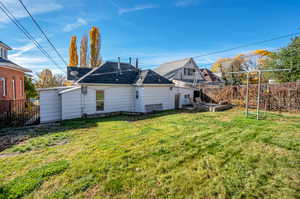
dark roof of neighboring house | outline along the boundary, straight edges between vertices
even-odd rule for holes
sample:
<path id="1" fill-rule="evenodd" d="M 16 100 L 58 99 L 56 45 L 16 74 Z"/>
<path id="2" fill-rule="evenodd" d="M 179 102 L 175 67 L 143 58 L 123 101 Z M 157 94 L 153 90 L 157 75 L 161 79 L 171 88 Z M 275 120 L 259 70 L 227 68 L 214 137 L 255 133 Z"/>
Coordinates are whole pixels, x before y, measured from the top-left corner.
<path id="1" fill-rule="evenodd" d="M 172 82 L 164 77 L 155 72 L 151 70 L 144 70 L 139 74 L 138 78 L 135 83 L 138 84 L 172 84 Z"/>
<path id="2" fill-rule="evenodd" d="M 193 58 L 185 58 L 185 59 L 173 61 L 162 64 L 157 68 L 156 67 L 155 72 L 159 73 L 161 75 L 165 75 L 171 72 L 183 67 L 188 63 L 191 61 L 193 61 Z"/>
<path id="3" fill-rule="evenodd" d="M 18 70 L 25 72 L 32 72 L 31 70 L 24 68 L 18 65 L 11 61 L 0 57 L 0 68 L 1 66 L 13 69 Z"/>
<path id="4" fill-rule="evenodd" d="M 92 70 L 92 68 L 88 68 L 74 67 L 68 67 L 67 70 L 67 79 L 72 81 L 76 81 L 85 75 Z"/>
<path id="5" fill-rule="evenodd" d="M 88 83 L 93 84 L 136 84 L 140 83 L 145 84 L 174 84 L 168 80 L 156 73 L 151 70 L 147 70 L 143 71 L 138 69 L 132 65 L 127 63 L 120 63 L 120 71 L 118 68 L 118 62 L 105 62 L 102 66 L 93 69 L 85 75 L 78 80 L 79 85 L 80 84 Z"/>
<path id="6" fill-rule="evenodd" d="M 211 71 L 208 69 L 200 69 L 202 75 L 205 80 L 209 82 L 222 82 L 222 80 L 216 75 Z"/>
<path id="7" fill-rule="evenodd" d="M 0 40 L 0 45 L 4 46 L 5 47 L 9 50 L 12 50 L 8 45 L 1 41 Z"/>

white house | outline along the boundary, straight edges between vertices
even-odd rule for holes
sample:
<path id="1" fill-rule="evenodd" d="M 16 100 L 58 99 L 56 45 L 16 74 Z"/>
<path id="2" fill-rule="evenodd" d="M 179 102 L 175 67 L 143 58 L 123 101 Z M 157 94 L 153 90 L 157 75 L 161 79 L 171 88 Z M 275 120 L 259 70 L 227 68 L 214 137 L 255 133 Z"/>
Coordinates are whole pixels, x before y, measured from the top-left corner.
<path id="1" fill-rule="evenodd" d="M 201 72 L 193 58 L 185 58 L 187 59 L 178 60 L 169 62 L 162 64 L 157 68 L 154 71 L 170 80 L 174 82 L 176 86 L 181 87 L 195 87 L 199 85 L 201 85 L 205 83 L 205 79 L 202 77 Z"/>
<path id="2" fill-rule="evenodd" d="M 157 68 L 154 71 L 163 76 L 171 81 L 175 84 L 174 89 L 174 93 L 175 97 L 179 103 L 174 105 L 177 107 L 181 107 L 182 105 L 186 105 L 191 104 L 190 98 L 195 98 L 200 96 L 200 91 L 198 88 L 199 86 L 204 84 L 205 80 L 202 75 L 201 72 L 193 58 L 185 58 L 187 59 L 178 60 L 169 62 L 162 64 Z"/>
<path id="3" fill-rule="evenodd" d="M 40 114 L 42 123 L 51 122 L 82 117 L 85 114 L 89 115 L 116 112 L 139 112 L 144 113 L 156 110 L 165 110 L 174 109 L 175 105 L 179 108 L 182 104 L 181 99 L 176 98 L 174 84 L 164 77 L 151 70 L 141 70 L 127 63 L 107 62 L 96 68 L 86 68 L 68 67 L 68 80 L 74 80 L 74 86 L 70 87 L 64 87 L 44 89 L 40 89 Z"/>
<path id="4" fill-rule="evenodd" d="M 175 84 L 174 90 L 175 94 L 175 98 L 179 99 L 180 103 L 179 107 L 182 105 L 186 105 L 191 103 L 189 99 L 191 98 L 196 99 L 194 98 L 200 97 L 200 88 L 204 86 L 213 85 L 222 85 L 223 83 L 221 79 L 215 75 L 208 69 L 200 69 L 196 63 L 193 58 L 185 58 L 185 59 L 173 61 L 162 64 L 157 68 L 154 71 L 163 76 L 171 81 Z"/>

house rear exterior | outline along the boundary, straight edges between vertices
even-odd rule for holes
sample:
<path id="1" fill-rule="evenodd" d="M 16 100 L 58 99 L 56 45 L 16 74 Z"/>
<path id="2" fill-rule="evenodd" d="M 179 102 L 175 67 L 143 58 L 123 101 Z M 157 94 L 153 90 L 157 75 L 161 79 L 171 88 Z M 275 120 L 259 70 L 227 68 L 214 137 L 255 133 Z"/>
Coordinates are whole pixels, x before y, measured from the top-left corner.
<path id="1" fill-rule="evenodd" d="M 68 80 L 74 81 L 74 86 L 70 87 L 65 87 L 46 89 L 40 89 L 40 110 L 42 123 L 70 119 L 79 118 L 85 115 L 90 115 L 117 112 L 136 112 L 145 113 L 157 110 L 169 110 L 175 108 L 174 84 L 170 81 L 162 76 L 151 70 L 141 70 L 127 63 L 107 62 L 101 66 L 93 69 L 87 68 L 68 67 Z"/>

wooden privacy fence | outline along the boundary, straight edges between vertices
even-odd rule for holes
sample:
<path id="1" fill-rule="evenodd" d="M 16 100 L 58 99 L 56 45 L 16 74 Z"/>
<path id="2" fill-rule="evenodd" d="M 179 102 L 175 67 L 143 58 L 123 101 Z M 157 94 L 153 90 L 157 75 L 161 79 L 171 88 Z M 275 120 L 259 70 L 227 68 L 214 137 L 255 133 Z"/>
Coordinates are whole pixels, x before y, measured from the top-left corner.
<path id="1" fill-rule="evenodd" d="M 40 116 L 39 105 L 37 101 L 23 100 L 0 100 L 0 128 L 11 127 L 16 127 L 29 125 L 38 124 L 39 122 Z"/>
<path id="2" fill-rule="evenodd" d="M 267 110 L 276 111 L 284 111 L 293 112 L 300 111 L 300 83 L 284 83 L 280 84 L 262 84 L 261 87 L 260 108 Z M 219 87 L 201 88 L 201 97 L 202 101 L 215 103 L 228 102 L 237 105 L 241 106 L 245 106 L 246 90 L 247 89 L 246 85 L 241 85 L 237 86 L 229 86 Z M 250 84 L 249 87 L 249 107 L 254 109 L 257 104 L 258 85 L 256 84 Z"/>

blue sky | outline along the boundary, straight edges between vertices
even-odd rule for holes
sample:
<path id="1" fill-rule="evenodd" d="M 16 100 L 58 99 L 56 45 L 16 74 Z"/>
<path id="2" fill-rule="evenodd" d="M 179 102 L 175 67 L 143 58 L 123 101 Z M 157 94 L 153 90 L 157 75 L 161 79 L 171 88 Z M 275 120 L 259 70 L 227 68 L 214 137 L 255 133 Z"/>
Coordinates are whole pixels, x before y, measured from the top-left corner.
<path id="1" fill-rule="evenodd" d="M 199 55 L 210 52 L 229 48 L 248 43 L 262 40 L 294 32 L 300 32 L 300 0 L 294 0 L 201 0 L 65 0 L 23 0 L 52 41 L 67 61 L 70 36 L 75 35 L 80 38 L 87 33 L 91 26 L 97 26 L 101 29 L 102 39 L 102 45 L 101 54 L 104 60 L 112 60 L 119 56 L 125 61 L 130 57 L 139 57 L 142 67 L 153 67 L 164 62 Z M 10 45 L 15 50 L 10 53 L 10 59 L 23 66 L 30 68 L 36 72 L 48 67 L 57 73 L 61 71 L 44 57 L 6 17 L 1 12 L 0 17 L 0 40 Z M 43 38 L 39 31 L 29 19 L 17 0 L 1 0 L 17 17 L 20 21 L 41 43 L 60 64 L 62 68 L 66 68 Z M 203 67 L 219 58 L 233 56 L 240 53 L 244 53 L 256 49 L 266 49 L 273 50 L 286 45 L 290 39 L 283 39 L 264 44 L 200 58 L 196 60 L 199 65 Z"/>

